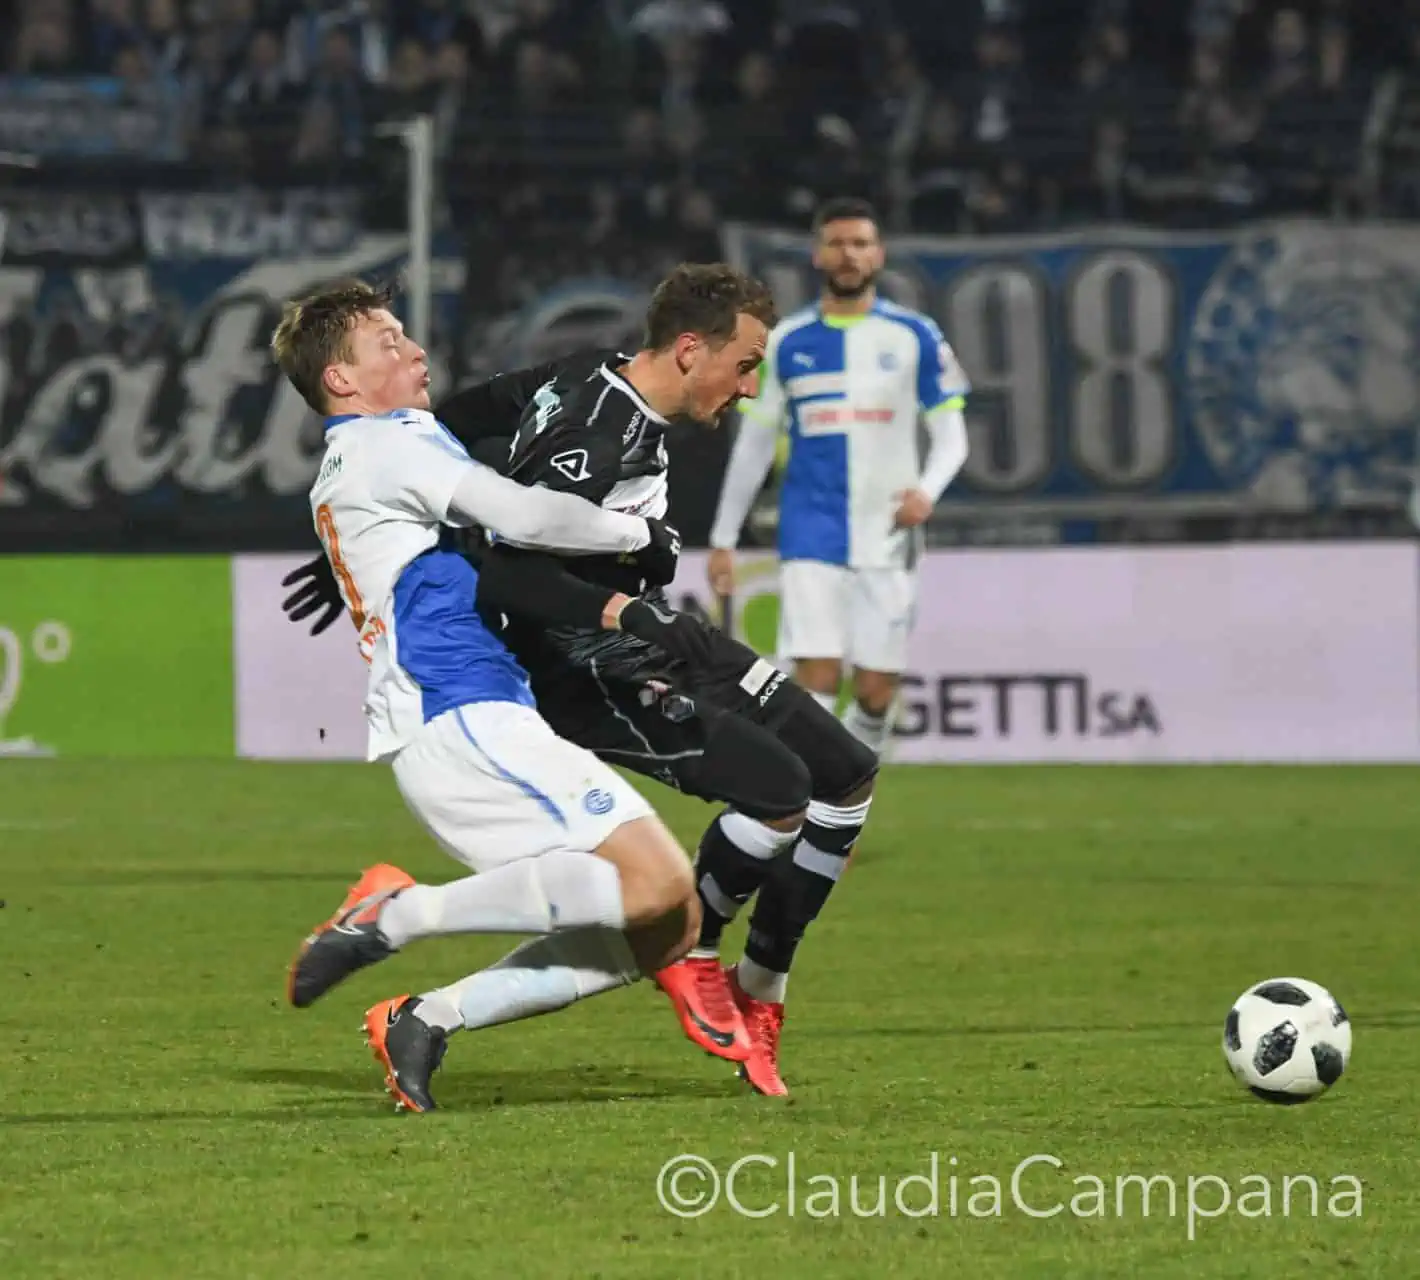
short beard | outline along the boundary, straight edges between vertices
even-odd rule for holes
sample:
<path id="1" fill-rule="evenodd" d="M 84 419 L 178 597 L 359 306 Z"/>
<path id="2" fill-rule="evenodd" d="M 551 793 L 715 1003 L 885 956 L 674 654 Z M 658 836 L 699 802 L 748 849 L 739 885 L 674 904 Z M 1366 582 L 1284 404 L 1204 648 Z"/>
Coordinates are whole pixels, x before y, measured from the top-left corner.
<path id="1" fill-rule="evenodd" d="M 836 299 L 846 301 L 859 299 L 875 286 L 878 274 L 871 272 L 864 276 L 859 284 L 847 286 L 838 283 L 831 275 L 825 274 L 823 278 L 825 288 Z"/>

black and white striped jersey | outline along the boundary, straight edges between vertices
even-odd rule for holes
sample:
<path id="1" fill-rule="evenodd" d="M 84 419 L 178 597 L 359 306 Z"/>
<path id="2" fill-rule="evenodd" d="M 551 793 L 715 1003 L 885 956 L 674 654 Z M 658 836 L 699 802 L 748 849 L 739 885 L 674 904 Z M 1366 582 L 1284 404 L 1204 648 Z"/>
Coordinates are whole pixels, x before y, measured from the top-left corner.
<path id="1" fill-rule="evenodd" d="M 625 355 L 598 353 L 566 360 L 535 392 L 524 410 L 510 452 L 506 474 L 517 482 L 573 493 L 608 509 L 649 518 L 663 518 L 668 508 L 668 459 L 665 435 L 667 423 L 616 370 L 630 358 Z M 640 593 L 639 578 L 615 557 L 568 557 L 568 565 L 588 580 L 633 594 Z"/>
<path id="2" fill-rule="evenodd" d="M 612 353 L 570 358 L 536 390 L 523 412 L 511 451 L 508 475 L 523 484 L 539 484 L 577 494 L 610 509 L 655 518 L 664 516 L 667 505 L 665 419 L 650 408 L 635 389 L 615 371 L 631 357 Z"/>
<path id="3" fill-rule="evenodd" d="M 561 361 L 533 393 L 522 414 L 505 474 L 518 482 L 576 494 L 607 509 L 655 519 L 664 518 L 668 508 L 668 458 L 665 434 L 668 424 L 617 371 L 631 358 L 615 352 L 598 352 Z M 534 637 L 532 627 L 512 621 L 508 633 L 515 652 L 526 661 L 537 653 L 555 652 L 561 661 L 630 677 L 648 664 L 664 666 L 664 659 L 643 642 L 625 633 L 551 628 Z M 565 568 L 580 579 L 633 596 L 650 594 L 632 557 L 571 555 L 560 557 Z"/>

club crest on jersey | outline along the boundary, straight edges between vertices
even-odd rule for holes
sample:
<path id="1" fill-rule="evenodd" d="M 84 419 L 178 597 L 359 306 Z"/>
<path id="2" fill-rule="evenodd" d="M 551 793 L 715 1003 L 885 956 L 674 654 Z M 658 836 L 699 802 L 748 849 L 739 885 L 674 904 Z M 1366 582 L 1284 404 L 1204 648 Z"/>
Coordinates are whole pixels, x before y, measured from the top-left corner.
<path id="1" fill-rule="evenodd" d="M 881 370 L 887 372 L 894 372 L 898 367 L 898 361 L 896 355 L 890 351 L 884 351 L 879 354 L 878 364 Z"/>
<path id="2" fill-rule="evenodd" d="M 583 799 L 583 805 L 587 812 L 595 816 L 602 816 L 610 812 L 614 806 L 615 802 L 613 795 L 608 791 L 601 789 L 593 789 L 586 794 Z"/>
<path id="3" fill-rule="evenodd" d="M 590 479 L 589 459 L 586 449 L 577 449 L 562 452 L 549 458 L 549 465 L 570 481 L 578 482 Z"/>

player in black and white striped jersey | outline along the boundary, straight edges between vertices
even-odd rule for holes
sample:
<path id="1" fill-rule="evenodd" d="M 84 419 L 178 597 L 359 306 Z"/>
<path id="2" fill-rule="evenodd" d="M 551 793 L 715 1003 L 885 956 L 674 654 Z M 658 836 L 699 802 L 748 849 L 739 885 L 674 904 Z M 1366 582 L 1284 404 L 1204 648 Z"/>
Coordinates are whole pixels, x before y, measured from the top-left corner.
<path id="1" fill-rule="evenodd" d="M 868 815 L 877 757 L 782 672 L 724 633 L 714 632 L 709 660 L 690 667 L 634 635 L 602 629 L 601 611 L 612 593 L 634 596 L 670 613 L 669 603 L 629 557 L 551 556 L 496 542 L 479 550 L 480 608 L 507 617 L 503 638 L 528 673 L 539 710 L 557 733 L 604 759 L 726 807 L 701 840 L 695 872 L 704 913 L 703 933 L 689 958 L 656 975 L 693 1042 L 737 1060 L 745 1046 L 718 1042 L 705 1028 L 725 1025 L 726 1006 L 739 1009 L 749 1041 L 744 1076 L 762 1094 L 786 1093 L 777 1062 L 787 976 L 799 941 L 825 904 Z M 644 349 L 629 356 L 611 351 L 579 356 L 463 391 L 439 406 L 439 417 L 476 457 L 490 459 L 493 439 L 512 437 L 505 471 L 516 480 L 576 494 L 613 509 L 658 519 L 667 512 L 668 432 L 712 426 L 743 396 L 753 394 L 772 312 L 766 292 L 728 267 L 680 267 L 658 289 L 649 309 Z M 717 952 L 723 928 L 751 898 L 756 898 L 744 958 L 730 970 L 722 969 Z"/>

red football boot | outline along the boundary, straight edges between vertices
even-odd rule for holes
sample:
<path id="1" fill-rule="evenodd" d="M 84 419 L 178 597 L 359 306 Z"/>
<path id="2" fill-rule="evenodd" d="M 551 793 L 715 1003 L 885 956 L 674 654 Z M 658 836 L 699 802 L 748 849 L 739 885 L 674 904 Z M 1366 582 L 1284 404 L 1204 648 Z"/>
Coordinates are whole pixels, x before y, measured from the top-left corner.
<path id="1" fill-rule="evenodd" d="M 685 1033 L 690 1040 L 709 1054 L 738 1063 L 744 1063 L 751 1053 L 750 1037 L 717 958 L 713 957 L 687 957 L 655 973 L 654 981 L 670 999 Z"/>
<path id="2" fill-rule="evenodd" d="M 768 1096 L 787 1096 L 789 1091 L 779 1072 L 778 1053 L 785 1012 L 783 1003 L 762 1001 L 750 996 L 740 987 L 734 967 L 726 967 L 723 971 L 733 999 L 741 1014 L 749 1034 L 750 1052 L 740 1068 L 740 1074 L 758 1093 Z"/>

